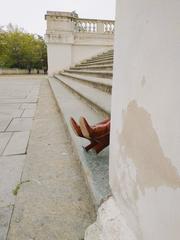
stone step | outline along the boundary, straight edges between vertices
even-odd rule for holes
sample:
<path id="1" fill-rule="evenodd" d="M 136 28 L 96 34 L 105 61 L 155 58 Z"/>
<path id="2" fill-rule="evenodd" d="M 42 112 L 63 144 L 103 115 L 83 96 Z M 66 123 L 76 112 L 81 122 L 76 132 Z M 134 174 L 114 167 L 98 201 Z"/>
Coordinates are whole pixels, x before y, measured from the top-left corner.
<path id="1" fill-rule="evenodd" d="M 112 49 L 98 54 L 97 55 L 97 56 L 102 55 L 114 54 L 114 50 Z"/>
<path id="2" fill-rule="evenodd" d="M 115 53 L 112 51 L 105 51 L 107 52 L 100 53 L 92 57 L 99 56 L 104 56 L 109 55 L 113 55 Z"/>
<path id="3" fill-rule="evenodd" d="M 108 70 L 107 71 L 93 70 L 64 70 L 64 72 L 73 73 L 86 75 L 90 76 L 94 76 L 104 78 L 112 78 L 112 73 L 113 75 L 112 71 Z"/>
<path id="4" fill-rule="evenodd" d="M 105 58 L 105 60 L 109 58 L 112 60 L 113 60 L 114 50 L 112 49 L 107 51 L 106 51 L 102 53 L 96 55 L 90 58 L 86 59 L 85 58 L 82 62 L 81 60 L 81 63 L 85 63 L 91 61 L 100 61 L 98 60 L 103 61 L 101 60 Z"/>
<path id="5" fill-rule="evenodd" d="M 62 72 L 58 75 L 55 75 L 55 77 L 59 79 L 59 78 L 63 76 L 64 77 L 72 79 L 75 81 L 79 81 L 84 84 L 88 85 L 95 88 L 108 93 L 111 94 L 112 88 L 112 79 L 104 78 L 100 78 L 88 76 L 81 75 L 77 74 L 73 74 Z"/>
<path id="6" fill-rule="evenodd" d="M 105 116 L 101 112 L 97 112 L 87 104 L 82 99 L 79 95 L 75 94 L 63 83 L 59 81 L 54 78 L 50 78 L 49 81 L 56 100 L 58 106 L 60 110 L 63 115 L 65 122 L 74 146 L 75 153 L 77 157 L 80 161 L 87 184 L 89 188 L 96 210 L 100 205 L 111 193 L 109 185 L 109 176 L 108 178 L 109 166 L 108 160 L 109 158 L 109 149 L 107 148 L 97 155 L 92 152 L 88 153 L 81 147 L 88 144 L 88 141 L 82 138 L 77 137 L 72 130 L 70 126 L 69 120 L 72 115 L 77 121 L 80 116 L 85 116 L 89 121 L 92 124 L 96 123 L 102 120 Z"/>
<path id="7" fill-rule="evenodd" d="M 62 75 L 60 75 L 59 74 L 58 79 L 57 76 L 56 74 L 56 78 L 62 83 L 72 91 L 76 93 L 77 94 L 93 108 L 97 111 L 100 112 L 102 112 L 104 114 L 110 115 L 111 97 L 111 95 L 106 92 L 102 91 L 101 90 L 85 84 L 81 81 L 74 81 L 74 79 L 68 78 Z"/>
<path id="8" fill-rule="evenodd" d="M 77 66 L 78 67 L 83 66 L 87 66 L 100 65 L 113 64 L 113 60 L 104 60 L 106 61 L 101 61 L 89 63 L 86 63 L 76 64 L 75 67 Z"/>
<path id="9" fill-rule="evenodd" d="M 109 53 L 113 53 L 115 51 L 112 49 L 105 51 L 101 54 Z"/>
<path id="10" fill-rule="evenodd" d="M 82 63 L 92 63 L 102 61 L 107 61 L 105 60 L 110 61 L 110 60 L 113 61 L 113 56 L 110 57 L 100 57 L 92 59 L 91 57 L 91 59 L 87 59 L 81 62 Z"/>
<path id="11" fill-rule="evenodd" d="M 82 66 L 76 67 L 78 66 L 72 67 L 69 68 L 72 70 L 78 70 L 85 69 L 89 70 L 87 69 L 94 70 L 112 70 L 113 66 L 113 64 L 107 64 L 105 65 L 100 65 L 86 66 Z"/>
<path id="12" fill-rule="evenodd" d="M 113 53 L 109 53 L 107 54 L 103 54 L 92 57 L 92 59 L 101 58 L 113 57 Z"/>
<path id="13" fill-rule="evenodd" d="M 93 60 L 97 59 L 101 58 L 99 59 L 104 58 L 112 58 L 113 56 L 113 54 L 110 54 L 106 55 L 96 55 L 86 59 L 84 59 L 84 61 L 93 59 Z"/>

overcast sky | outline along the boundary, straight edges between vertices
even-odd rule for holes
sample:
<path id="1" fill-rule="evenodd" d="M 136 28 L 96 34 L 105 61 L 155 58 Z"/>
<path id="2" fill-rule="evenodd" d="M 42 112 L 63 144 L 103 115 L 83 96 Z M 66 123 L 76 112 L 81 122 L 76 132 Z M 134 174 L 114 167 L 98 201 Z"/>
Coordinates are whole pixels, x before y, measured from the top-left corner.
<path id="1" fill-rule="evenodd" d="M 115 15 L 115 0 L 56 0 L 0 0 L 0 26 L 5 25 L 11 23 L 18 26 L 23 28 L 27 31 L 32 33 L 36 33 L 42 35 L 44 35 L 46 28 L 46 23 L 44 19 L 44 16 L 47 10 L 52 11 L 74 11 L 74 10 L 78 13 L 79 17 L 91 18 L 110 19 L 114 19 Z"/>

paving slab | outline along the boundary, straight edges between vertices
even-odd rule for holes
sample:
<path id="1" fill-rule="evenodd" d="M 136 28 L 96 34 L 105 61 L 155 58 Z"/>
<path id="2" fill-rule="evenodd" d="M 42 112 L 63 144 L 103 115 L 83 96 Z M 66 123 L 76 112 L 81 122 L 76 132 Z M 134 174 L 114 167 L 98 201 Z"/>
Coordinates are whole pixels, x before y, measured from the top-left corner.
<path id="1" fill-rule="evenodd" d="M 6 131 L 25 131 L 30 130 L 32 126 L 32 122 L 33 118 L 15 118 L 15 120 L 14 118 L 8 127 Z"/>
<path id="2" fill-rule="evenodd" d="M 23 172 L 22 181 L 31 180 L 27 184 L 22 184 L 18 193 L 15 206 L 7 239 L 12 240 L 83 240 L 85 229 L 93 222 L 95 218 L 93 205 L 90 198 L 85 181 L 83 177 L 79 163 L 73 153 L 70 141 L 65 131 L 65 127 L 61 116 L 54 100 L 47 81 L 42 81 L 42 85 L 40 93 L 40 98 L 34 121 L 28 148 L 28 152 Z"/>
<path id="3" fill-rule="evenodd" d="M 25 109 L 21 117 L 24 118 L 33 118 L 35 114 L 35 109 Z"/>
<path id="4" fill-rule="evenodd" d="M 33 111 L 35 111 L 36 105 L 38 98 L 38 92 L 42 78 L 40 79 L 35 76 L 1 76 L 0 79 L 0 240 L 7 240 L 7 235 L 14 207 L 16 196 L 12 193 L 20 183 L 25 160 L 26 156 L 25 153 L 27 148 L 29 136 L 29 131 L 32 125 L 32 121 Z M 18 236 L 13 238 L 13 240 L 19 240 Z M 24 113 L 25 118 L 21 118 Z M 8 133 L 6 130 L 10 126 Z"/>
<path id="5" fill-rule="evenodd" d="M 13 205 L 15 201 L 15 196 L 13 195 L 13 191 L 16 187 L 17 185 L 20 181 L 21 176 L 23 167 L 24 165 L 25 155 L 20 155 L 16 156 L 1 156 L 0 159 L 0 208 L 10 206 L 8 205 Z M 1 233 L 1 229 L 0 231 Z"/>
<path id="6" fill-rule="evenodd" d="M 13 209 L 13 206 L 9 205 L 11 206 L 4 207 L 0 207 L 0 240 L 6 240 L 7 235 L 9 227 L 11 217 Z"/>
<path id="7" fill-rule="evenodd" d="M 11 138 L 4 151 L 3 155 L 5 156 L 10 155 L 25 154 L 27 149 L 28 142 L 30 134 L 30 132 L 29 131 L 25 131 L 23 132 L 17 132 L 13 133 L 12 137 Z"/>
<path id="8" fill-rule="evenodd" d="M 0 100 L 1 103 L 7 103 L 9 104 L 14 103 L 18 103 L 16 104 L 21 103 L 36 103 L 38 98 L 36 97 L 32 97 L 23 99 L 19 98 L 5 99 L 4 98 Z"/>
<path id="9" fill-rule="evenodd" d="M 8 132 L 10 133 L 4 132 L 2 133 L 0 133 L 0 154 L 1 156 L 4 150 L 12 135 L 12 133 Z"/>
<path id="10" fill-rule="evenodd" d="M 15 103 L 8 104 L 6 103 L 0 103 L 0 108 L 1 112 L 3 110 L 15 110 L 19 109 L 22 104 L 20 103 L 21 104 Z"/>
<path id="11" fill-rule="evenodd" d="M 26 100 L 27 103 L 37 103 L 38 101 L 38 97 L 36 96 L 30 96 L 32 97 L 28 97 Z"/>
<path id="12" fill-rule="evenodd" d="M 35 86 L 36 85 L 29 81 L 29 83 L 28 85 L 26 81 L 26 83 L 21 81 L 22 82 L 12 81 L 7 80 L 3 82 L 1 82 L 2 89 L 1 87 L 0 92 L 0 99 L 4 98 L 5 99 L 18 98 L 23 99 L 29 96 L 33 90 L 36 90 Z"/>
<path id="13" fill-rule="evenodd" d="M 5 87 L 2 89 L 0 89 L 0 102 L 2 98 L 3 99 L 8 99 L 19 98 L 23 99 L 27 97 L 27 93 L 24 93 L 24 88 L 22 92 L 22 89 L 18 89 L 18 92 L 17 89 L 15 91 L 14 86 L 12 90 L 12 85 L 10 90 L 10 87 L 7 87 L 7 90 Z"/>
<path id="14" fill-rule="evenodd" d="M 20 108 L 23 109 L 30 109 L 35 110 L 36 108 L 36 103 L 23 103 Z"/>
<path id="15" fill-rule="evenodd" d="M 3 117 L 10 117 L 14 118 L 19 117 L 22 115 L 23 111 L 23 109 L 3 109 L 3 111 L 0 107 L 0 118 Z"/>
<path id="16" fill-rule="evenodd" d="M 10 123 L 12 119 L 12 117 L 7 117 L 1 116 L 0 121 L 0 132 L 1 132 L 5 131 L 8 126 Z"/>
<path id="17" fill-rule="evenodd" d="M 29 94 L 28 96 L 29 98 L 32 97 L 38 97 L 39 93 L 39 89 L 35 88 L 33 88 Z"/>

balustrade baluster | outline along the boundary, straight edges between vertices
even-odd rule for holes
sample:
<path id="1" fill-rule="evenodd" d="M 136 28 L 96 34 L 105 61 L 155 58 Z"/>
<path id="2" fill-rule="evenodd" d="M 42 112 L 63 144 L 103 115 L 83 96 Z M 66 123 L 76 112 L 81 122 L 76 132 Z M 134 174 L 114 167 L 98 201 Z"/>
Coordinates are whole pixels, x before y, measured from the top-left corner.
<path id="1" fill-rule="evenodd" d="M 90 24 L 91 23 L 87 22 L 87 32 L 90 32 Z"/>
<path id="2" fill-rule="evenodd" d="M 88 32 L 91 32 L 91 25 L 89 21 L 88 24 Z"/>
<path id="3" fill-rule="evenodd" d="M 96 32 L 96 26 L 94 22 L 93 25 L 93 32 Z"/>
<path id="4" fill-rule="evenodd" d="M 107 23 L 104 23 L 104 32 L 107 32 Z"/>
<path id="5" fill-rule="evenodd" d="M 92 21 L 90 25 L 91 27 L 91 32 L 93 32 L 93 25 Z"/>
<path id="6" fill-rule="evenodd" d="M 83 21 L 82 26 L 82 31 L 85 31 L 85 23 Z"/>

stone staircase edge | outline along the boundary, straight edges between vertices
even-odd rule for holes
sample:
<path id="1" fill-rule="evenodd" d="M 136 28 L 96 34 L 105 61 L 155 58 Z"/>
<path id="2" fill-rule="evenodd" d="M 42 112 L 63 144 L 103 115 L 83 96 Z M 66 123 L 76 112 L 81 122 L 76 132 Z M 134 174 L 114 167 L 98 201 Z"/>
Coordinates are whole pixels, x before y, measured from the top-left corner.
<path id="1" fill-rule="evenodd" d="M 79 75 L 77 74 L 72 74 L 64 72 L 60 72 L 59 75 L 62 75 L 67 77 L 71 77 L 71 78 L 80 80 L 92 83 L 94 83 L 102 85 L 109 87 L 112 87 L 112 79 L 104 78 L 91 77 Z M 59 77 L 56 73 L 55 77 L 57 78 Z"/>
<path id="2" fill-rule="evenodd" d="M 99 191 L 98 191 L 96 186 L 92 178 L 92 176 L 91 172 L 88 168 L 87 159 L 86 161 L 86 156 L 85 152 L 81 149 L 79 147 L 77 143 L 77 139 L 69 125 L 68 126 L 67 121 L 63 113 L 62 108 L 59 101 L 56 93 L 55 88 L 53 85 L 52 78 L 49 78 L 48 80 L 53 93 L 55 99 L 58 107 L 60 111 L 61 112 L 68 132 L 70 136 L 73 147 L 75 151 L 75 154 L 79 160 L 80 163 L 82 167 L 86 181 L 88 187 L 96 210 L 98 209 L 98 208 L 101 204 L 111 193 L 110 186 L 109 189 L 107 191 L 108 193 L 104 197 L 100 195 Z"/>

